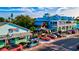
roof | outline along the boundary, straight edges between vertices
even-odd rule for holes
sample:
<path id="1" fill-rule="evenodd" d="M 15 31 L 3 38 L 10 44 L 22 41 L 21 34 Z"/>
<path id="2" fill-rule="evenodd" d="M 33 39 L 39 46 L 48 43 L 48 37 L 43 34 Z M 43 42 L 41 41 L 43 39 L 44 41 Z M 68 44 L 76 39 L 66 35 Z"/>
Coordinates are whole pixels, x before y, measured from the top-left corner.
<path id="1" fill-rule="evenodd" d="M 63 20 L 61 19 L 66 20 L 74 20 L 74 18 L 73 17 L 65 16 L 53 15 L 55 16 L 51 16 L 51 19 L 54 20 Z"/>
<path id="2" fill-rule="evenodd" d="M 18 28 L 20 30 L 17 32 L 13 32 L 13 34 L 16 33 L 21 33 L 29 31 L 27 28 L 24 28 L 15 24 L 10 23 L 6 23 L 2 22 L 3 23 L 0 23 L 1 24 L 0 29 L 0 35 L 6 35 L 8 33 L 8 29 L 13 28 Z"/>
<path id="3" fill-rule="evenodd" d="M 35 22 L 34 25 L 41 26 L 43 23 L 44 22 Z"/>
<path id="4" fill-rule="evenodd" d="M 75 20 L 73 19 L 75 18 L 66 16 L 62 16 L 60 17 L 64 20 Z"/>
<path id="5" fill-rule="evenodd" d="M 48 21 L 48 18 L 35 18 L 35 21 Z"/>
<path id="6" fill-rule="evenodd" d="M 35 22 L 36 21 L 43 21 L 56 20 L 62 20 L 60 19 L 67 20 L 74 20 L 74 18 L 73 17 L 65 16 L 61 16 L 56 14 L 56 15 L 51 16 L 47 17 L 36 18 Z"/>
<path id="7" fill-rule="evenodd" d="M 29 29 L 22 27 L 18 25 L 11 23 L 7 23 L 10 25 L 21 29 L 24 30 L 28 31 Z"/>

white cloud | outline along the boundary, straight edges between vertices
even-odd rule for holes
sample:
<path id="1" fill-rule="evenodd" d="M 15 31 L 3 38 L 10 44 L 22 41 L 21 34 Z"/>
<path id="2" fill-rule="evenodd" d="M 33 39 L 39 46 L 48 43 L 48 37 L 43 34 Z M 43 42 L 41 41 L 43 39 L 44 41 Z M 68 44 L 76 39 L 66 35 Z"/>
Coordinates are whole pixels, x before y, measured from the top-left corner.
<path id="1" fill-rule="evenodd" d="M 62 7 L 58 9 L 56 13 L 60 13 L 61 11 L 69 9 L 69 8 L 66 7 Z"/>
<path id="2" fill-rule="evenodd" d="M 74 17 L 79 16 L 79 8 L 72 8 L 64 10 L 59 13 L 60 15 L 63 14 L 67 16 L 76 16 Z"/>

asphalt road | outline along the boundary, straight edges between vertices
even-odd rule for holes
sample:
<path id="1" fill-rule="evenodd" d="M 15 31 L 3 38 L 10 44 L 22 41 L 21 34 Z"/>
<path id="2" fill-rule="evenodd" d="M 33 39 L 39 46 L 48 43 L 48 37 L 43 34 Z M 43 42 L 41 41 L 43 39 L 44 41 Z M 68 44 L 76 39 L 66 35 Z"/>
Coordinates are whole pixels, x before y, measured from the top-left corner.
<path id="1" fill-rule="evenodd" d="M 27 49 L 24 49 L 24 51 L 78 51 L 77 47 L 75 46 L 79 45 L 79 35 L 77 34 L 75 35 L 68 35 L 68 36 L 64 38 L 60 38 L 54 41 L 55 40 L 49 41 L 45 42 L 47 41 L 40 41 L 40 44 L 38 46 Z"/>
<path id="2" fill-rule="evenodd" d="M 79 44 L 79 38 L 71 38 L 67 39 L 61 40 L 54 42 L 50 44 L 53 44 L 57 46 L 51 46 L 40 49 L 38 50 L 41 51 L 77 51 L 79 50 L 75 47 Z"/>
<path id="3" fill-rule="evenodd" d="M 79 38 L 69 38 L 71 39 L 60 40 L 52 43 L 57 45 L 60 46 L 61 46 L 71 51 L 75 51 L 79 50 L 75 47 L 78 45 L 79 45 Z"/>

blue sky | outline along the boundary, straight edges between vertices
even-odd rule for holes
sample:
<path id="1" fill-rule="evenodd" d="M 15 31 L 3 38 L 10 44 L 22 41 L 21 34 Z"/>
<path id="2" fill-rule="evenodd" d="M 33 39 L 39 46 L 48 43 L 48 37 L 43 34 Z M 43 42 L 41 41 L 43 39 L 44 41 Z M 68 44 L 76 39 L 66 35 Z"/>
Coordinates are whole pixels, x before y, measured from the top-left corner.
<path id="1" fill-rule="evenodd" d="M 0 7 L 0 17 L 3 17 L 8 18 L 12 12 L 13 13 L 15 18 L 17 15 L 22 15 L 20 14 L 27 15 L 28 15 L 32 17 L 42 17 L 45 13 L 49 13 L 51 15 L 57 14 L 61 15 L 72 16 L 79 16 L 79 8 L 75 7 Z"/>

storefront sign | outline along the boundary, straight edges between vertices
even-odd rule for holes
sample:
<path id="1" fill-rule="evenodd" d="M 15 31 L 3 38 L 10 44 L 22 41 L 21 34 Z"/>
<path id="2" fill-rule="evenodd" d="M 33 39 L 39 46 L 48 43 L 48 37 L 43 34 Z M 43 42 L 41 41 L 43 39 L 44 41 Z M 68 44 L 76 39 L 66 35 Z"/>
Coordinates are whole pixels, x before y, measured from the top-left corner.
<path id="1" fill-rule="evenodd" d="M 25 37 L 26 35 L 26 33 L 18 33 L 16 34 L 10 33 L 7 35 L 2 35 L 4 36 L 0 35 L 0 39 L 8 39 L 18 37 Z"/>

